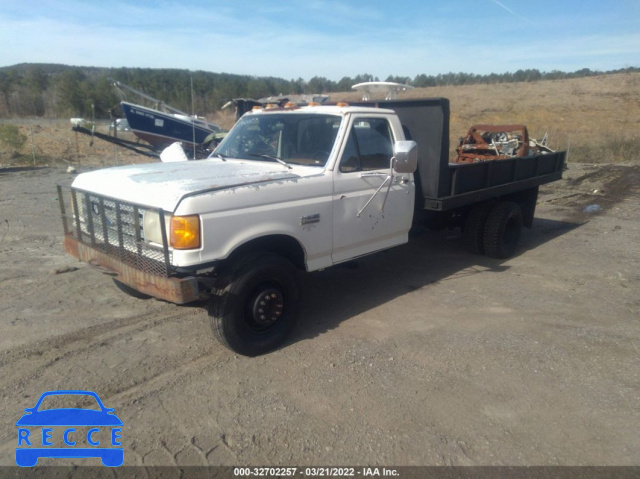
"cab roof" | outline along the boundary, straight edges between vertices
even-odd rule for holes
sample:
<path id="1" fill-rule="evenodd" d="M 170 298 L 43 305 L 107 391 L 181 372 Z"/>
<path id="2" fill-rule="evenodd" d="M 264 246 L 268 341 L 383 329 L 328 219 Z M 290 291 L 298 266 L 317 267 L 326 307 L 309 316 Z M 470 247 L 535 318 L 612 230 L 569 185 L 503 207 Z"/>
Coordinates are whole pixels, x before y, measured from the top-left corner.
<path id="1" fill-rule="evenodd" d="M 285 113 L 298 114 L 302 113 L 309 114 L 320 114 L 343 115 L 357 113 L 396 114 L 393 110 L 373 107 L 353 106 L 344 105 L 340 106 L 336 105 L 318 105 L 315 106 L 275 107 L 268 107 L 251 110 L 246 114 L 254 115 L 278 113 Z"/>

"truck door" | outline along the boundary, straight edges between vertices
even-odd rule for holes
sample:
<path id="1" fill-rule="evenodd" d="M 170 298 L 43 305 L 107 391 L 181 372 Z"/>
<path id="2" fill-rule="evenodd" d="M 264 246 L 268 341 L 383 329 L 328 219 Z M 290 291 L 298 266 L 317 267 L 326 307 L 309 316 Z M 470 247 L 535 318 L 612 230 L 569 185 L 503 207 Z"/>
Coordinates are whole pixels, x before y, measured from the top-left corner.
<path id="1" fill-rule="evenodd" d="M 345 138 L 340 157 L 334 171 L 333 222 L 333 262 L 338 263 L 356 257 L 404 243 L 408 240 L 408 232 L 411 226 L 414 202 L 414 187 L 412 175 L 392 173 L 390 167 L 390 161 L 393 155 L 394 135 L 388 119 L 382 116 L 365 115 L 352 117 L 348 135 Z"/>

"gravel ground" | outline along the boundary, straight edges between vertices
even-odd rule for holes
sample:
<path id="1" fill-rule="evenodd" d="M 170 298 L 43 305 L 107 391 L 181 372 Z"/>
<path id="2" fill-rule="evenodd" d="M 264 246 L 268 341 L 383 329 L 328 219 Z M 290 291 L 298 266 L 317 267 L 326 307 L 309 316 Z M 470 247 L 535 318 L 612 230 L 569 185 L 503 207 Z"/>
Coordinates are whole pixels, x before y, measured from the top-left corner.
<path id="1" fill-rule="evenodd" d="M 178 306 L 155 300 L 138 300 L 122 294 L 106 276 L 64 254 L 55 184 L 71 182 L 72 176 L 56 168 L 0 170 L 0 424 L 0 465 L 14 465 L 18 417 L 45 391 L 57 389 L 92 389 L 121 419 L 126 465 L 639 465 L 640 435 L 640 200 L 639 165 L 570 165 L 564 179 L 542 190 L 533 229 L 525 230 L 519 254 L 506 261 L 466 254 L 458 232 L 425 233 L 408 244 L 343 266 L 300 277 L 305 295 L 300 322 L 288 344 L 273 353 L 252 359 L 235 355 L 213 340 L 204 305 Z M 38 464 L 62 464 L 62 460 L 42 460 Z M 99 464 L 97 458 L 74 463 Z"/>

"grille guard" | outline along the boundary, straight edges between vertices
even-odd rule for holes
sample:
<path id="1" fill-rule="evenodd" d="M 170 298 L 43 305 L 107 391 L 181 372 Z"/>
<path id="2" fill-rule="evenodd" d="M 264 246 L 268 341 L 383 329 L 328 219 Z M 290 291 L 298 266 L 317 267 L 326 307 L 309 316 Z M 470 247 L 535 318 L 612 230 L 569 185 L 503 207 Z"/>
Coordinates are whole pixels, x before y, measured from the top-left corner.
<path id="1" fill-rule="evenodd" d="M 159 208 L 152 208 L 112 198 L 75 188 L 58 185 L 58 195 L 64 231 L 64 242 L 66 251 L 73 256 L 115 277 L 120 281 L 145 294 L 175 303 L 182 304 L 200 299 L 197 280 L 193 277 L 180 278 L 175 275 L 171 263 L 172 253 L 169 249 L 165 221 L 165 212 Z M 145 211 L 153 211 L 159 215 L 162 238 L 162 246 L 147 242 L 144 238 L 143 215 Z"/>
<path id="2" fill-rule="evenodd" d="M 65 187 L 58 185 L 58 194 L 65 236 L 70 236 L 78 242 L 117 259 L 121 262 L 141 271 L 154 275 L 164 277 L 171 277 L 171 254 L 168 245 L 164 211 L 160 208 L 153 208 L 119 200 L 71 187 Z M 145 241 L 142 220 L 145 211 L 152 211 L 159 215 L 163 243 L 157 245 Z"/>

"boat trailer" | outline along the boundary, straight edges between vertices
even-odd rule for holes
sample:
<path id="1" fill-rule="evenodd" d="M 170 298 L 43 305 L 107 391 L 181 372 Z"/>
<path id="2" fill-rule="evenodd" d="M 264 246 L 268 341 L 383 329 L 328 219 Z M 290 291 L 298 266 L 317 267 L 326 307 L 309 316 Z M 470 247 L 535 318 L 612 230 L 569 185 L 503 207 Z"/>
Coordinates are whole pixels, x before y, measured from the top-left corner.
<path id="1" fill-rule="evenodd" d="M 72 130 L 76 132 L 91 136 L 90 146 L 93 146 L 93 138 L 97 138 L 130 150 L 142 155 L 156 159 L 160 159 L 160 153 L 151 146 L 113 136 L 109 134 L 100 133 L 95 131 L 95 126 L 90 129 L 88 129 L 76 124 L 72 126 Z"/>

